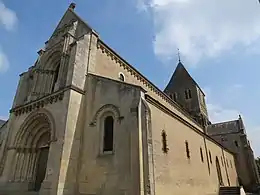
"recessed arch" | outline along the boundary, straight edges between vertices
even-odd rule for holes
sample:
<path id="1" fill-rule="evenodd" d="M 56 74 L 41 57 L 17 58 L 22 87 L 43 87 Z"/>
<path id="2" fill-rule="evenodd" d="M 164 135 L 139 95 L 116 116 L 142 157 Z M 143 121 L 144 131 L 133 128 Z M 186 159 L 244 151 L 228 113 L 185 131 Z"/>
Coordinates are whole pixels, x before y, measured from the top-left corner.
<path id="1" fill-rule="evenodd" d="M 90 124 L 91 126 L 95 126 L 97 122 L 97 119 L 105 113 L 109 113 L 109 112 L 113 114 L 115 118 L 116 119 L 120 120 L 124 117 L 121 116 L 119 108 L 112 104 L 107 104 L 105 105 L 100 108 L 99 109 L 95 114 Z"/>
<path id="2" fill-rule="evenodd" d="M 34 184 L 33 188 L 28 190 L 39 191 L 44 180 L 46 174 L 47 164 L 49 156 L 49 150 L 51 142 L 56 140 L 55 126 L 53 117 L 47 110 L 41 109 L 30 114 L 25 120 L 18 132 L 14 140 L 13 144 L 16 151 L 14 158 L 13 164 L 14 174 L 14 178 L 18 181 L 24 181 L 33 182 Z"/>
<path id="3" fill-rule="evenodd" d="M 43 58 L 40 64 L 40 68 L 42 69 L 51 70 L 55 70 L 60 63 L 62 55 L 61 51 L 58 48 L 57 50 L 49 52 L 43 56 Z"/>
<path id="4" fill-rule="evenodd" d="M 33 141 L 32 140 L 32 135 L 33 137 L 35 133 L 39 133 L 40 132 L 39 130 L 40 128 L 44 128 L 46 132 L 47 128 L 50 132 L 50 141 L 55 141 L 56 139 L 56 134 L 54 118 L 52 116 L 50 112 L 45 109 L 41 109 L 40 111 L 36 111 L 30 114 L 25 120 L 18 131 L 15 137 L 13 144 L 13 146 L 18 147 L 22 147 L 28 145 L 29 140 Z M 33 131 L 28 131 L 28 129 L 36 129 Z"/>

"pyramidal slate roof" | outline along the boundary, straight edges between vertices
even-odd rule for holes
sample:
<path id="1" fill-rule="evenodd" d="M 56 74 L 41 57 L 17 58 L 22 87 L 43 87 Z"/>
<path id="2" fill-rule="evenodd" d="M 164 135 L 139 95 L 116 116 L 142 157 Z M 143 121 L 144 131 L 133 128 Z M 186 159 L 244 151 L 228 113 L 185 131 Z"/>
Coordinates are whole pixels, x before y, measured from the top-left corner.
<path id="1" fill-rule="evenodd" d="M 195 85 L 200 89 L 204 96 L 205 96 L 205 94 L 198 84 L 197 83 L 192 77 L 189 73 L 185 67 L 180 60 L 169 82 L 168 85 L 170 85 L 170 83 L 174 82 L 175 75 L 181 70 L 183 73 L 184 74 L 186 74 Z M 166 89 L 168 87 L 167 85 Z"/>

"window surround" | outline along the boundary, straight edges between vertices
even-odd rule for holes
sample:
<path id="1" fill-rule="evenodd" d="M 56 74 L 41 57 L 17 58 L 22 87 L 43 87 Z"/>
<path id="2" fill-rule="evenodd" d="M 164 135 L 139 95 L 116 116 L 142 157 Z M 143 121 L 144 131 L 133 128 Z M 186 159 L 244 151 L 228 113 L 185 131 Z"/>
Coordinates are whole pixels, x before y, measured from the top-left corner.
<path id="1" fill-rule="evenodd" d="M 188 141 L 186 139 L 185 143 L 186 153 L 187 158 L 190 159 L 191 158 L 190 153 Z"/>
<path id="2" fill-rule="evenodd" d="M 210 162 L 212 165 L 212 159 L 211 152 L 209 151 Z"/>
<path id="3" fill-rule="evenodd" d="M 161 137 L 162 135 L 162 149 L 165 154 L 167 154 L 169 149 L 167 145 L 167 135 L 165 131 L 166 130 L 162 130 Z"/>
<path id="4" fill-rule="evenodd" d="M 115 114 L 111 111 L 105 111 L 101 116 L 98 121 L 99 125 L 99 154 L 102 155 L 111 155 L 115 153 L 115 129 L 117 129 L 117 124 L 115 118 L 116 120 Z M 113 117 L 113 146 L 111 151 L 104 151 L 104 131 L 105 119 L 109 116 Z"/>
<path id="5" fill-rule="evenodd" d="M 201 162 L 204 162 L 203 151 L 201 147 L 200 148 L 200 152 L 201 158 Z"/>
<path id="6" fill-rule="evenodd" d="M 125 82 L 125 75 L 121 72 L 119 72 L 118 77 L 120 81 Z"/>
<path id="7" fill-rule="evenodd" d="M 185 99 L 187 100 L 192 98 L 192 94 L 190 89 L 186 89 L 185 92 Z"/>

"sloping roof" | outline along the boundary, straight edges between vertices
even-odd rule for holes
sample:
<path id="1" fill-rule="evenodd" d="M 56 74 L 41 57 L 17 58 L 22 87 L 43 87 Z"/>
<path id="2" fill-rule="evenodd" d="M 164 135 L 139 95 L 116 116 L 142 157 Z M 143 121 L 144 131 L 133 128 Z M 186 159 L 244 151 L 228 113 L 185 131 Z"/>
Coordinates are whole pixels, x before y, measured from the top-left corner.
<path id="1" fill-rule="evenodd" d="M 197 83 L 192 77 L 189 73 L 185 67 L 181 62 L 180 60 L 170 80 L 166 88 L 168 87 L 169 84 L 170 86 L 170 83 L 174 82 L 175 75 L 178 74 L 176 73 L 180 71 L 178 70 L 180 70 L 190 78 L 190 79 L 194 84 L 195 85 L 198 87 L 205 97 L 205 95 L 203 91 Z"/>
<path id="2" fill-rule="evenodd" d="M 75 10 L 71 8 L 71 7 L 69 7 L 59 22 L 57 26 L 52 34 L 51 38 L 55 33 L 55 32 L 67 23 L 73 19 L 74 19 L 80 22 L 84 25 L 94 33 L 97 35 L 99 34 L 88 24 L 79 16 L 73 11 Z"/>
<path id="3" fill-rule="evenodd" d="M 0 119 L 0 127 L 2 127 L 2 126 L 6 121 Z"/>

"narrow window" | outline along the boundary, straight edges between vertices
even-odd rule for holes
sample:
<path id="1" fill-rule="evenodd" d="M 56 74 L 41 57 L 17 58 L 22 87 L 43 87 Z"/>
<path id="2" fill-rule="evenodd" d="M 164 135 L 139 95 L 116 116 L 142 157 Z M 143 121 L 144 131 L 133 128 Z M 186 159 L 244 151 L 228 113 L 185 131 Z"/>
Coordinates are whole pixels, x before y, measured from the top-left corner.
<path id="1" fill-rule="evenodd" d="M 189 89 L 185 90 L 185 98 L 187 99 L 191 99 L 192 97 L 191 91 L 192 90 Z"/>
<path id="2" fill-rule="evenodd" d="M 188 99 L 188 93 L 186 89 L 185 92 L 185 98 Z"/>
<path id="3" fill-rule="evenodd" d="M 52 87 L 51 92 L 54 92 L 55 86 L 57 82 L 58 78 L 59 71 L 60 67 L 60 65 L 58 65 L 54 73 L 54 75 Z"/>
<path id="4" fill-rule="evenodd" d="M 187 141 L 185 141 L 186 151 L 187 158 L 190 159 L 190 155 L 189 146 Z"/>
<path id="5" fill-rule="evenodd" d="M 222 166 L 224 166 L 224 164 L 222 156 L 221 157 Z"/>
<path id="6" fill-rule="evenodd" d="M 169 149 L 168 149 L 167 145 L 167 141 L 166 137 L 167 137 L 166 133 L 163 129 L 161 136 L 162 134 L 162 149 L 164 153 L 167 153 Z"/>
<path id="7" fill-rule="evenodd" d="M 178 95 L 175 91 L 174 96 L 175 97 L 173 97 L 175 102 L 176 102 L 178 98 Z"/>
<path id="8" fill-rule="evenodd" d="M 192 98 L 191 91 L 189 88 L 188 91 L 189 99 L 191 99 Z"/>
<path id="9" fill-rule="evenodd" d="M 211 153 L 209 150 L 209 154 L 210 162 L 212 165 L 212 160 Z"/>
<path id="10" fill-rule="evenodd" d="M 236 141 L 234 141 L 236 147 L 238 147 L 238 142 Z"/>
<path id="11" fill-rule="evenodd" d="M 123 83 L 125 80 L 125 78 L 123 74 L 121 72 L 119 75 L 119 81 L 120 79 Z"/>
<path id="12" fill-rule="evenodd" d="M 200 148 L 201 161 L 204 162 L 203 153 L 202 148 Z"/>
<path id="13" fill-rule="evenodd" d="M 232 165 L 232 161 L 230 159 L 230 164 L 231 168 L 233 168 Z"/>
<path id="14" fill-rule="evenodd" d="M 228 160 L 226 158 L 226 162 L 228 168 L 229 167 Z"/>
<path id="15" fill-rule="evenodd" d="M 109 151 L 113 151 L 113 132 L 114 120 L 112 116 L 109 116 L 105 118 L 104 123 L 104 134 L 103 147 L 103 151 L 105 152 Z"/>

